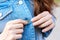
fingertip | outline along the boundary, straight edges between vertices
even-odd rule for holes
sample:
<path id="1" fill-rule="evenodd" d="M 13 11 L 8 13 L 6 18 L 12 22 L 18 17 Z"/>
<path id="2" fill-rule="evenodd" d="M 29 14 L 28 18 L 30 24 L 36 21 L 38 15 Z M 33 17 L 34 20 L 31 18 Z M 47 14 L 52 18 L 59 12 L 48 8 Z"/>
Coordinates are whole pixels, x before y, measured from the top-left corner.
<path id="1" fill-rule="evenodd" d="M 42 32 L 45 33 L 47 31 L 43 29 Z"/>
<path id="2" fill-rule="evenodd" d="M 33 22 L 34 21 L 32 17 L 31 21 Z"/>
<path id="3" fill-rule="evenodd" d="M 28 24 L 28 20 L 27 22 L 26 20 L 24 24 Z"/>
<path id="4" fill-rule="evenodd" d="M 38 20 L 37 18 L 39 17 L 35 17 L 30 20 L 33 22 L 34 22 Z"/>

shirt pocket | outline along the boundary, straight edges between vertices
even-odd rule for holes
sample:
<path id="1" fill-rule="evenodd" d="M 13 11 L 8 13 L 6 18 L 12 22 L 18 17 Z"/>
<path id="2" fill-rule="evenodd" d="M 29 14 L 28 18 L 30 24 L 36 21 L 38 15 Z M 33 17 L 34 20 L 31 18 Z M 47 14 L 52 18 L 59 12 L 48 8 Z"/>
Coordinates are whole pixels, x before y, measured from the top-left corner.
<path id="1" fill-rule="evenodd" d="M 0 33 L 4 30 L 6 23 L 11 20 L 11 16 L 13 9 L 12 11 L 12 7 L 7 7 L 9 8 L 0 9 Z"/>
<path id="2" fill-rule="evenodd" d="M 0 9 L 0 21 L 5 19 L 6 18 L 10 16 L 8 15 L 12 13 L 12 7 L 7 7 L 9 8 Z"/>

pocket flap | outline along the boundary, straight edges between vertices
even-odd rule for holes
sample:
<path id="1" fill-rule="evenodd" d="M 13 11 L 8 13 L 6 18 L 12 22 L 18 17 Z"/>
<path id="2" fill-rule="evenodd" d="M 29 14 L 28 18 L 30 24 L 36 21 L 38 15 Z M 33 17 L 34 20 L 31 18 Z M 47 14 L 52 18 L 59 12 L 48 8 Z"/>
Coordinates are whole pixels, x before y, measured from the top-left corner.
<path id="1" fill-rule="evenodd" d="M 0 13 L 2 13 L 2 17 L 1 15 L 0 20 L 4 19 L 5 18 L 13 11 L 12 8 L 13 7 L 7 7 L 9 8 L 2 9 L 1 8 Z"/>

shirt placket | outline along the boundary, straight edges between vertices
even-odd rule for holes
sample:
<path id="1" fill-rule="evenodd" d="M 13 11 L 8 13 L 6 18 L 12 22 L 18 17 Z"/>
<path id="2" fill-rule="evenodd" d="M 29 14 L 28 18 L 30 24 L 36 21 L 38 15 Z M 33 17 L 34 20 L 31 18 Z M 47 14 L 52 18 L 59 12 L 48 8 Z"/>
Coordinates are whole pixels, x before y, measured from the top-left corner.
<path id="1" fill-rule="evenodd" d="M 29 21 L 30 23 L 29 24 L 31 25 L 29 26 L 32 30 L 28 29 L 28 30 L 30 30 L 30 33 L 29 34 L 25 35 L 26 37 L 25 38 L 26 38 L 26 40 L 35 40 L 35 31 L 34 31 L 34 27 L 32 27 L 34 25 L 30 24 L 30 23 L 32 23 L 32 22 L 30 22 L 31 19 L 32 19 L 32 16 L 30 11 L 25 2 L 25 0 L 21 0 L 19 1 L 19 4 L 22 5 L 26 13 L 27 16 L 25 17 L 25 20 Z M 32 35 L 29 38 L 28 35 Z M 24 37 L 22 39 L 25 40 Z M 32 27 L 32 28 L 31 27 Z M 33 31 L 32 30 L 33 30 Z M 25 33 L 24 33 L 25 34 Z"/>

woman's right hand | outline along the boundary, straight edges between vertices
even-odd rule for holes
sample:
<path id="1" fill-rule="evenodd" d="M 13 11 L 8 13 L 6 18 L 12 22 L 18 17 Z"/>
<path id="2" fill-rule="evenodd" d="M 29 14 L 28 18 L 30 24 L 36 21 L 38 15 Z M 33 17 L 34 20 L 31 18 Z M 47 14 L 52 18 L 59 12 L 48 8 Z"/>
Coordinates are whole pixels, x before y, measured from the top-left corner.
<path id="1" fill-rule="evenodd" d="M 3 31 L 0 36 L 0 39 L 3 40 L 15 40 L 21 38 L 22 38 L 22 36 L 24 25 L 26 25 L 28 22 L 24 20 L 18 19 L 17 20 L 13 20 L 8 22 L 7 23 Z"/>

